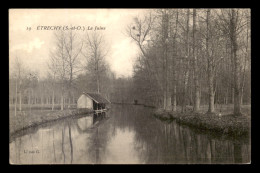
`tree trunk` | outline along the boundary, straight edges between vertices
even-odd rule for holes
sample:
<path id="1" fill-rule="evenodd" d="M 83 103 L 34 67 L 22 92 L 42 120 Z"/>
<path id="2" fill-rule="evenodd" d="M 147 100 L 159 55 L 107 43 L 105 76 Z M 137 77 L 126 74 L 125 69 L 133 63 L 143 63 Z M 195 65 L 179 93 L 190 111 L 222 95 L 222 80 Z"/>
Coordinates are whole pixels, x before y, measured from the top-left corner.
<path id="1" fill-rule="evenodd" d="M 212 113 L 215 112 L 214 103 L 214 98 L 215 100 L 214 96 L 215 97 L 214 91 L 213 78 L 213 76 L 211 75 L 209 75 L 209 80 L 208 78 L 209 82 L 209 104 L 208 113 Z"/>
<path id="2" fill-rule="evenodd" d="M 16 110 L 17 106 L 17 78 L 16 80 L 16 87 L 15 100 L 15 118 L 16 116 L 17 108 Z"/>
<path id="3" fill-rule="evenodd" d="M 21 106 L 22 102 L 22 98 L 21 91 L 19 91 L 19 111 L 23 110 L 22 109 Z"/>
<path id="4" fill-rule="evenodd" d="M 65 109 L 64 108 L 64 103 L 63 92 L 61 95 L 61 110 Z"/>
<path id="5" fill-rule="evenodd" d="M 247 28 L 246 33 L 247 31 L 247 37 L 246 50 L 246 54 L 244 58 L 245 58 L 244 65 L 243 63 L 244 68 L 243 71 L 243 75 L 241 85 L 241 103 L 239 104 L 243 105 L 243 97 L 244 91 L 245 79 L 246 67 L 247 63 L 248 51 L 248 45 L 249 33 L 248 29 L 249 31 L 248 25 L 247 23 Z"/>
<path id="6" fill-rule="evenodd" d="M 28 91 L 28 103 L 26 103 L 30 106 L 31 101 L 30 100 L 31 98 L 30 97 L 31 93 L 30 95 L 30 88 Z"/>
<path id="7" fill-rule="evenodd" d="M 183 91 L 182 106 L 182 114 L 185 110 L 186 112 L 187 97 L 186 99 L 187 96 L 186 95 L 188 88 L 188 82 L 189 74 L 189 70 L 187 69 L 188 70 L 184 72 L 184 84 Z M 188 65 L 187 66 L 188 68 Z"/>
<path id="8" fill-rule="evenodd" d="M 163 40 L 164 50 L 163 54 L 164 60 L 164 64 L 163 68 L 164 72 L 164 109 L 168 109 L 171 105 L 171 95 L 169 91 L 168 73 L 168 57 L 167 53 L 168 35 L 168 26 L 169 20 L 168 15 L 166 11 L 165 10 L 162 19 L 163 29 Z"/>
<path id="9" fill-rule="evenodd" d="M 68 108 L 70 108 L 71 100 L 70 96 L 68 99 Z"/>
<path id="10" fill-rule="evenodd" d="M 170 92 L 168 92 L 167 97 L 167 105 L 166 109 L 170 109 L 171 105 L 171 96 Z"/>
<path id="11" fill-rule="evenodd" d="M 96 63 L 95 61 L 96 65 L 96 73 L 97 87 L 97 93 L 100 93 L 100 87 L 99 74 L 99 69 L 98 58 L 96 54 L 96 51 L 95 54 L 95 59 Z"/>
<path id="12" fill-rule="evenodd" d="M 209 30 L 210 10 L 207 10 L 207 19 L 206 17 L 207 23 L 207 29 L 206 46 L 206 50 L 208 65 L 207 71 L 208 75 L 208 91 L 209 99 L 208 101 L 209 105 L 208 109 L 208 113 L 213 113 L 215 111 L 214 104 L 215 97 L 214 88 L 214 76 L 213 59 L 212 54 L 210 57 L 209 50 Z"/>
<path id="13" fill-rule="evenodd" d="M 235 73 L 234 78 L 235 82 L 234 93 L 234 115 L 239 115 L 237 116 L 241 115 L 241 107 L 240 103 L 241 103 L 240 101 L 241 97 L 240 99 L 239 83 L 239 76 L 238 72 L 239 74 L 238 67 L 238 58 L 236 57 L 237 61 L 236 59 L 235 68 Z M 233 55 L 235 56 L 237 55 Z"/>
<path id="14" fill-rule="evenodd" d="M 228 88 L 230 87 L 227 87 L 227 89 L 225 99 L 225 103 L 227 106 L 228 102 L 229 98 L 228 100 L 229 97 L 229 91 L 228 93 L 229 89 Z"/>
<path id="15" fill-rule="evenodd" d="M 28 104 L 29 102 L 30 111 L 31 113 L 31 95 L 29 90 L 29 99 Z"/>
<path id="16" fill-rule="evenodd" d="M 174 84 L 173 93 L 173 107 L 172 111 L 175 112 L 177 111 L 177 97 L 176 99 L 177 94 L 175 93 L 177 93 L 176 84 Z"/>
<path id="17" fill-rule="evenodd" d="M 164 102 L 163 107 L 165 111 L 166 109 L 167 105 L 166 107 L 167 103 L 167 93 L 165 89 L 164 91 L 163 94 L 164 92 L 163 98 Z"/>
<path id="18" fill-rule="evenodd" d="M 43 94 L 41 94 L 41 110 L 42 110 L 44 102 Z"/>
<path id="19" fill-rule="evenodd" d="M 197 60 L 197 53 L 196 49 L 197 49 L 195 44 L 196 40 L 196 9 L 193 9 L 193 51 L 194 67 L 194 75 L 195 91 L 195 99 L 194 112 L 198 112 L 199 110 L 200 104 L 199 83 L 198 77 Z"/>
<path id="20" fill-rule="evenodd" d="M 53 89 L 52 96 L 52 112 L 54 109 L 54 91 Z"/>
<path id="21" fill-rule="evenodd" d="M 240 103 L 242 106 L 243 104 L 243 98 L 244 88 L 241 88 Z"/>
<path id="22" fill-rule="evenodd" d="M 64 109 L 68 108 L 66 107 L 67 103 L 67 98 L 65 97 L 63 97 Z"/>
<path id="23" fill-rule="evenodd" d="M 232 91 L 231 96 L 231 104 L 234 104 L 234 86 L 232 86 L 231 93 Z"/>
<path id="24" fill-rule="evenodd" d="M 240 86 L 239 82 L 239 59 L 237 55 L 237 48 L 238 50 L 237 42 L 236 27 L 237 23 L 236 23 L 238 16 L 236 16 L 236 14 L 235 9 L 232 9 L 232 13 L 231 24 L 230 29 L 231 27 L 231 40 L 233 53 L 234 63 L 234 114 L 235 116 L 239 116 L 243 114 L 241 114 L 240 95 L 240 91 L 239 86 Z"/>
<path id="25" fill-rule="evenodd" d="M 176 70 L 175 67 L 176 69 L 175 59 L 173 59 L 173 85 L 172 83 L 173 87 L 173 99 L 172 103 L 173 107 L 172 106 L 172 111 L 175 112 L 177 111 L 177 83 L 176 76 L 177 78 L 176 74 Z M 173 57 L 175 58 L 178 56 Z"/>
<path id="26" fill-rule="evenodd" d="M 176 20 L 175 24 L 176 22 L 174 37 L 174 44 L 173 42 L 174 47 L 173 48 L 175 52 L 175 56 L 173 58 L 173 85 L 172 83 L 173 87 L 173 104 L 172 111 L 175 112 L 177 111 L 177 76 L 176 72 L 177 74 L 176 65 L 176 61 L 178 54 L 176 38 L 178 29 L 178 17 L 179 15 L 178 10 L 177 8 L 176 16 Z"/>
<path id="27" fill-rule="evenodd" d="M 97 74 L 97 92 L 100 93 L 100 87 L 99 78 L 99 74 Z"/>
<path id="28" fill-rule="evenodd" d="M 186 106 L 186 99 L 187 101 L 186 96 L 187 88 L 189 76 L 189 18 L 190 12 L 188 8 L 187 11 L 187 17 L 186 17 L 187 19 L 186 30 L 187 28 L 186 33 L 186 57 L 184 61 L 184 64 L 186 60 L 186 68 L 184 74 L 184 82 L 183 95 L 182 108 L 182 112 L 186 111 L 184 110 Z"/>

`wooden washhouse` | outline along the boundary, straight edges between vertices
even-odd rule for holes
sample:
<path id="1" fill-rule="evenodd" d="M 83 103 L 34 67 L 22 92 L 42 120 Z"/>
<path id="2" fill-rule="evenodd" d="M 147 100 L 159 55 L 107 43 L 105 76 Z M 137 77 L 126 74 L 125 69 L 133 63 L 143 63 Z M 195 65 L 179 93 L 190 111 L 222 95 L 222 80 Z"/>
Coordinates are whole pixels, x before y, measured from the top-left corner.
<path id="1" fill-rule="evenodd" d="M 87 93 L 83 92 L 83 93 L 79 98 L 77 102 L 77 108 L 85 108 L 93 110 L 96 112 L 103 112 L 107 110 L 106 105 L 110 104 L 111 102 L 105 98 L 100 94 L 96 93 Z"/>

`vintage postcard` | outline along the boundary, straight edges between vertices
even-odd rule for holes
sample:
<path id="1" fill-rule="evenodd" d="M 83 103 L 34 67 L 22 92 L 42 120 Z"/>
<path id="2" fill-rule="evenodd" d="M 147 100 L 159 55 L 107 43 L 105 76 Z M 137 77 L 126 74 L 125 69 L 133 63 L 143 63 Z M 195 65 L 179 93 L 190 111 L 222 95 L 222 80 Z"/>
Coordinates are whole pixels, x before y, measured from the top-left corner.
<path id="1" fill-rule="evenodd" d="M 165 9 L 9 9 L 9 163 L 13 165 L 52 164 L 251 164 L 251 9 L 205 9 L 201 8 Z"/>

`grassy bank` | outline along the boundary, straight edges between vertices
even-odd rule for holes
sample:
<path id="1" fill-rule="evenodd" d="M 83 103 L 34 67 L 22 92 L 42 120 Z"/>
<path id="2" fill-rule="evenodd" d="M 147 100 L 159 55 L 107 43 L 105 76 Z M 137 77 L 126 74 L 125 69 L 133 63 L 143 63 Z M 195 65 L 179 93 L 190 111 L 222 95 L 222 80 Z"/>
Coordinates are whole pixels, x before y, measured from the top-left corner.
<path id="1" fill-rule="evenodd" d="M 52 104 L 34 104 L 30 105 L 26 104 L 21 104 L 22 111 L 38 110 L 52 110 Z M 76 104 L 71 104 L 70 107 L 67 103 L 66 105 L 65 103 L 64 108 L 68 108 L 68 107 L 72 108 L 76 108 Z M 54 110 L 60 110 L 61 107 L 60 104 L 54 104 Z M 13 104 L 9 104 L 9 110 L 13 110 L 14 111 L 15 109 L 15 105 Z M 17 110 L 19 110 L 20 105 L 18 104 L 17 106 Z"/>
<path id="2" fill-rule="evenodd" d="M 154 116 L 158 117 L 159 119 L 168 121 L 172 120 L 176 120 L 176 122 L 180 124 L 189 126 L 197 129 L 204 130 L 212 132 L 231 136 L 236 137 L 241 136 L 245 136 L 249 135 L 250 131 L 250 124 L 251 119 L 249 114 L 243 114 L 243 116 L 235 116 L 232 114 L 225 113 L 220 115 L 219 117 L 219 113 L 213 114 L 201 113 L 196 113 L 196 114 L 191 112 L 185 113 L 179 113 L 181 112 L 174 113 L 170 111 L 166 111 L 161 109 L 157 109 L 154 113 Z"/>
<path id="3" fill-rule="evenodd" d="M 84 109 L 67 109 L 62 111 L 60 110 L 50 111 L 52 110 L 42 110 L 22 111 L 17 111 L 17 115 L 15 117 L 15 114 L 13 110 L 9 110 L 9 132 L 10 136 L 19 131 L 22 130 L 35 126 L 49 122 L 53 121 L 72 116 L 77 116 L 93 112 L 92 110 Z"/>

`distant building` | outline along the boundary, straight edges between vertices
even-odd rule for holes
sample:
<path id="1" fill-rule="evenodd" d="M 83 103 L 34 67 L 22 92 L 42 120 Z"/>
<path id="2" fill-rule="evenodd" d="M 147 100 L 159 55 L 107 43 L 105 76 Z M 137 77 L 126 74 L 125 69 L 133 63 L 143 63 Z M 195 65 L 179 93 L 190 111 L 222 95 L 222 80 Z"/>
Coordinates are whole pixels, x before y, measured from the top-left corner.
<path id="1" fill-rule="evenodd" d="M 86 108 L 94 110 L 104 110 L 106 109 L 106 105 L 111 103 L 111 102 L 99 94 L 97 93 L 87 93 L 83 92 L 83 93 L 79 98 L 77 102 L 77 108 Z"/>

